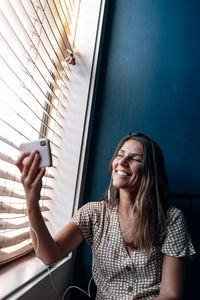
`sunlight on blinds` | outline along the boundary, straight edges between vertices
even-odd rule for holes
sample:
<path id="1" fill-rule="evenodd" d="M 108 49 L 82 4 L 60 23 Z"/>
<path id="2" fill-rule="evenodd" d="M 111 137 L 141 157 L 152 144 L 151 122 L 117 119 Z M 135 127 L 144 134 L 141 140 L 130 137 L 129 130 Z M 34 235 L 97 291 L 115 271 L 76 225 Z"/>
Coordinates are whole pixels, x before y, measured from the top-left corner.
<path id="1" fill-rule="evenodd" d="M 0 41 L 1 45 L 0 50 L 0 139 L 0 265 L 28 252 L 32 249 L 29 234 L 29 226 L 26 212 L 25 195 L 20 179 L 20 174 L 15 166 L 15 162 L 19 154 L 19 144 L 31 140 L 46 136 L 50 140 L 53 159 L 53 167 L 47 170 L 43 183 L 41 202 L 41 208 L 44 218 L 48 221 L 49 204 L 54 192 L 55 174 L 60 148 L 62 144 L 62 125 L 67 113 L 67 101 L 66 94 L 70 69 L 66 61 L 68 50 L 73 51 L 76 25 L 80 1 L 70 0 L 0 0 Z"/>

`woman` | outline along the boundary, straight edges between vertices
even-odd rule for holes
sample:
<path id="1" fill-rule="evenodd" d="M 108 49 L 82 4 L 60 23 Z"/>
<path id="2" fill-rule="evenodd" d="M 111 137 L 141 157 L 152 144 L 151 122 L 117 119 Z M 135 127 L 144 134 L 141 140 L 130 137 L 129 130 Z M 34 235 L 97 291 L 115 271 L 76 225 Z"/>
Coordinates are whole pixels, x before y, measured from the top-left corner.
<path id="1" fill-rule="evenodd" d="M 92 248 L 93 256 L 93 277 L 97 287 L 96 299 L 156 299 L 162 300 L 181 299 L 184 287 L 185 271 L 185 258 L 195 253 L 187 229 L 182 212 L 175 208 L 168 208 L 168 187 L 162 152 L 158 145 L 146 135 L 139 133 L 133 133 L 124 138 L 119 144 L 109 166 L 111 177 L 111 183 L 103 201 L 88 203 L 76 212 L 70 223 L 63 228 L 53 239 L 48 232 L 40 212 L 39 205 L 41 182 L 45 170 L 38 168 L 40 157 L 37 152 L 31 155 L 29 161 L 23 166 L 23 159 L 30 154 L 24 154 L 16 164 L 22 173 L 22 181 L 26 193 L 29 222 L 39 236 L 40 244 L 38 255 L 45 263 L 49 264 L 55 262 L 64 257 L 81 243 L 85 239 Z M 35 234 L 31 230 L 31 236 L 35 249 L 37 245 Z"/>

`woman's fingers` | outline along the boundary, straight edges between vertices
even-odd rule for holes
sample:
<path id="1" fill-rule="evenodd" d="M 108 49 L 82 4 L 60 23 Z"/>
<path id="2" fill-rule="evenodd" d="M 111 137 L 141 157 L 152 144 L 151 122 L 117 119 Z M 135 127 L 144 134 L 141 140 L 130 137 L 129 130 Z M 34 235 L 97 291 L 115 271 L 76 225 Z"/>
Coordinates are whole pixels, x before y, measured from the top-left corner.
<path id="1" fill-rule="evenodd" d="M 42 178 L 44 175 L 46 170 L 44 169 L 46 168 L 41 168 L 38 173 L 36 177 L 35 178 L 34 183 L 33 181 L 33 186 L 37 187 L 41 182 Z"/>
<path id="2" fill-rule="evenodd" d="M 36 177 L 39 169 L 40 156 L 38 152 L 39 151 L 34 151 L 31 155 L 29 160 L 28 160 L 24 166 L 24 168 L 22 174 L 22 183 L 26 184 L 27 185 L 32 184 Z"/>
<path id="3" fill-rule="evenodd" d="M 18 159 L 15 164 L 19 169 L 22 174 L 24 166 L 23 162 L 26 157 L 30 156 L 30 152 L 26 152 L 28 153 L 23 153 Z"/>
<path id="4" fill-rule="evenodd" d="M 33 162 L 35 153 L 32 153 L 29 158 L 24 164 L 23 170 L 22 173 L 22 178 L 24 178 L 28 175 L 29 171 L 30 168 Z"/>
<path id="5" fill-rule="evenodd" d="M 42 177 L 44 176 L 45 172 L 45 168 L 39 168 L 40 159 L 41 159 L 39 152 L 36 149 L 30 156 L 30 153 L 26 153 L 22 154 L 16 163 L 16 165 L 19 169 L 21 173 L 21 181 L 24 187 L 25 192 L 26 194 L 27 208 L 33 207 L 33 206 L 37 205 L 40 199 L 40 193 L 42 186 Z"/>

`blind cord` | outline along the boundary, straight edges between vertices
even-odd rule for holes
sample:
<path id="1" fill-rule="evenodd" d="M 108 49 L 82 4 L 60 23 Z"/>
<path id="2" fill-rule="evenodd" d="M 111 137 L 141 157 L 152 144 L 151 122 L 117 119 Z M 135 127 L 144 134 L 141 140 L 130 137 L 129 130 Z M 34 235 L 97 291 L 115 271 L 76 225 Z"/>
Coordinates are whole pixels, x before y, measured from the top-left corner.
<path id="1" fill-rule="evenodd" d="M 80 6 L 81 0 L 79 0 L 79 2 L 77 16 L 76 25 L 75 23 L 74 37 L 72 43 L 72 52 L 68 49 L 65 51 L 69 54 L 67 58 L 66 59 L 67 63 L 74 66 L 76 64 L 74 54 L 75 41 L 76 37 L 77 27 L 78 19 L 80 10 Z"/>
<path id="2" fill-rule="evenodd" d="M 73 288 L 80 290 L 82 292 L 90 298 L 91 298 L 90 288 L 93 277 L 93 275 L 90 279 L 88 285 L 88 290 L 87 292 L 80 288 L 80 287 L 73 285 L 68 287 L 63 294 L 64 295 L 59 296 L 59 293 L 55 285 L 51 274 L 50 269 L 42 260 L 38 255 L 39 247 L 39 238 L 37 233 L 35 229 L 31 226 L 30 227 L 30 231 L 31 229 L 34 233 L 36 238 L 36 247 L 35 254 L 45 266 L 48 272 L 48 274 L 50 278 L 52 286 L 54 289 L 59 298 L 58 299 L 64 300 L 64 298 L 69 290 Z"/>

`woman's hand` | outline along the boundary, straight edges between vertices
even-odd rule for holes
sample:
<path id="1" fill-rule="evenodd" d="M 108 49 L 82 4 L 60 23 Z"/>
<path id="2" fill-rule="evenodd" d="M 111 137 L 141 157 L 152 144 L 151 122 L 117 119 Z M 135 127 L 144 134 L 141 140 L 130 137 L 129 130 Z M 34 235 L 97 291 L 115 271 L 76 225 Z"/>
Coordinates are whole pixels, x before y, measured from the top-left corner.
<path id="1" fill-rule="evenodd" d="M 22 154 L 16 163 L 16 165 L 19 169 L 21 173 L 21 180 L 23 184 L 26 195 L 27 209 L 30 227 L 36 231 L 30 230 L 31 238 L 38 257 L 41 258 L 44 263 L 48 264 L 52 264 L 65 257 L 79 245 L 83 240 L 83 236 L 78 226 L 71 222 L 64 227 L 56 236 L 55 238 L 52 237 L 47 227 L 43 218 L 39 207 L 40 193 L 42 185 L 42 178 L 46 172 L 44 168 L 39 168 L 40 159 L 40 155 L 38 151 L 33 152 L 33 154 L 27 153 Z M 38 242 L 35 232 L 37 232 L 37 236 L 39 239 L 39 245 Z M 25 161 L 24 163 L 25 158 L 29 158 Z"/>
<path id="2" fill-rule="evenodd" d="M 19 169 L 22 175 L 21 176 L 21 181 L 24 187 L 25 193 L 26 193 L 27 209 L 30 209 L 34 207 L 39 206 L 38 205 L 40 198 L 40 193 L 42 186 L 42 177 L 43 177 L 45 173 L 45 169 L 43 168 L 40 169 L 39 166 L 40 159 L 40 155 L 38 151 L 34 151 L 30 156 L 30 153 L 26 153 L 22 154 L 18 160 L 17 159 L 16 165 Z M 24 159 L 29 156 L 31 157 L 23 164 Z"/>

